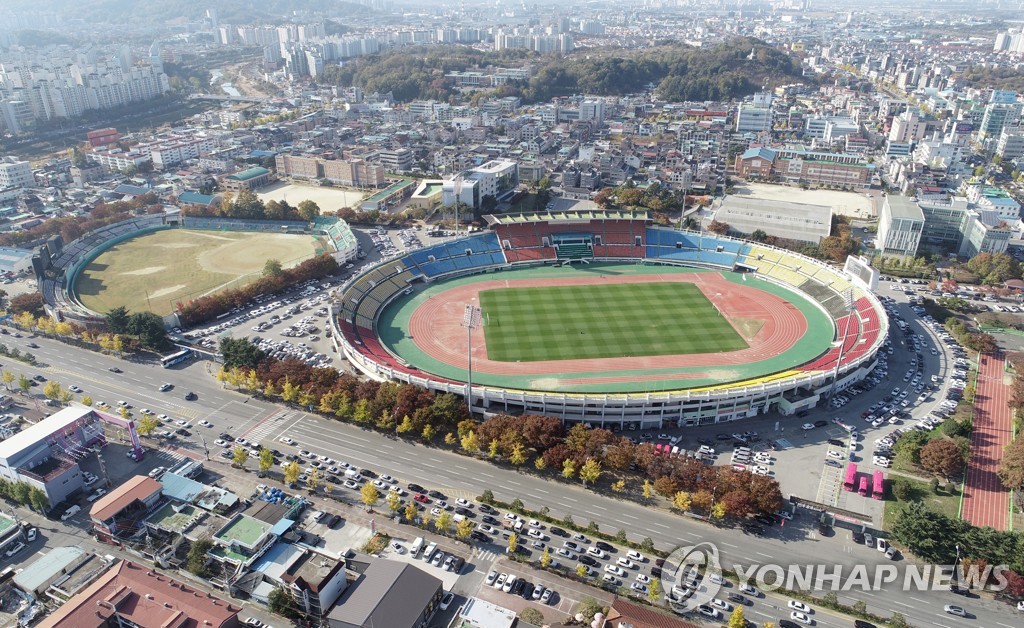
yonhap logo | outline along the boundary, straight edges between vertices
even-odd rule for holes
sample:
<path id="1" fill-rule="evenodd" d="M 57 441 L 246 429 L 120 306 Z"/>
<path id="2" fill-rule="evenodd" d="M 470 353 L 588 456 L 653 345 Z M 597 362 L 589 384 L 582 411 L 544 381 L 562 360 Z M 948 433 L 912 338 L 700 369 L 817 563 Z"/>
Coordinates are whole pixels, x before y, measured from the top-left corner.
<path id="1" fill-rule="evenodd" d="M 662 572 L 662 580 L 668 605 L 677 613 L 683 614 L 692 612 L 713 600 L 721 589 L 722 575 L 717 546 L 704 542 L 679 548 L 666 559 Z"/>

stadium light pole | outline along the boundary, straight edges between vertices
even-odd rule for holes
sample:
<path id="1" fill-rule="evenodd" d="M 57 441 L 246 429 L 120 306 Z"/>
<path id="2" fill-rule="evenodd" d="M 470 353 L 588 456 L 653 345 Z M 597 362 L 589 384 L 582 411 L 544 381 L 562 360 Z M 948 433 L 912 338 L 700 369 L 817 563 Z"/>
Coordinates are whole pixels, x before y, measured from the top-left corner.
<path id="1" fill-rule="evenodd" d="M 839 353 L 833 373 L 833 380 L 826 399 L 830 401 L 835 394 L 837 385 L 838 377 L 845 346 L 845 342 L 849 333 L 850 324 L 848 322 L 839 346 Z M 855 307 L 852 293 L 852 289 L 848 289 L 842 293 L 844 303 L 851 317 L 855 312 Z"/>
<path id="2" fill-rule="evenodd" d="M 482 312 L 480 307 L 470 304 L 466 304 L 464 312 L 463 326 L 467 328 L 468 348 L 468 371 L 466 395 L 467 407 L 470 416 L 472 416 L 473 403 L 472 400 L 472 331 L 480 325 Z"/>

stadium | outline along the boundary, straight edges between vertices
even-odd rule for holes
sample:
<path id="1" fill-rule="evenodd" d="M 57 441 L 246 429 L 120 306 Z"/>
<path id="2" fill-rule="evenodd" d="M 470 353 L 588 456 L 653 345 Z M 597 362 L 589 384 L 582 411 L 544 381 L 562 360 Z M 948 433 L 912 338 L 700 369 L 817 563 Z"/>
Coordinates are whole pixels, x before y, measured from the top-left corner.
<path id="1" fill-rule="evenodd" d="M 774 410 L 794 414 L 861 380 L 871 371 L 889 330 L 882 306 L 872 293 L 878 274 L 853 257 L 842 271 L 793 252 L 728 237 L 656 227 L 643 212 L 591 211 L 487 216 L 488 230 L 405 253 L 364 269 L 344 286 L 334 325 L 335 346 L 358 370 L 377 380 L 395 380 L 470 397 L 474 414 L 531 412 L 598 424 L 633 424 L 643 427 L 705 424 L 740 419 Z"/>
<path id="2" fill-rule="evenodd" d="M 286 268 L 320 253 L 331 252 L 341 263 L 354 259 L 358 251 L 357 240 L 345 221 L 332 217 L 318 217 L 313 222 L 295 221 L 264 221 L 185 216 L 178 214 L 158 214 L 138 217 L 99 228 L 65 245 L 56 236 L 45 244 L 33 258 L 34 269 L 47 309 L 57 317 L 88 326 L 102 324 L 104 312 L 119 305 L 127 306 L 132 311 L 149 310 L 163 316 L 168 327 L 178 326 L 173 310 L 176 303 L 244 284 L 258 277 L 267 258 L 279 259 Z"/>

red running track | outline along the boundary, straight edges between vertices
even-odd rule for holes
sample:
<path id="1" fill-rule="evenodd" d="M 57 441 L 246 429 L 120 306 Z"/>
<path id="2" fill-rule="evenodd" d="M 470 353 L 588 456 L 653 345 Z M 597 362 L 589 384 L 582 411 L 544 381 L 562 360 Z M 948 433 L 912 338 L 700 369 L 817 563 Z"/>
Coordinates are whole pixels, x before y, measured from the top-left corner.
<path id="1" fill-rule="evenodd" d="M 1001 353 L 981 355 L 980 359 L 971 444 L 971 456 L 967 468 L 961 518 L 976 526 L 987 526 L 999 530 L 1008 530 L 1009 491 L 1003 488 L 997 472 L 1005 447 L 1012 438 L 1012 416 L 1008 406 L 1009 388 L 1003 381 L 1005 369 L 1005 356 Z"/>

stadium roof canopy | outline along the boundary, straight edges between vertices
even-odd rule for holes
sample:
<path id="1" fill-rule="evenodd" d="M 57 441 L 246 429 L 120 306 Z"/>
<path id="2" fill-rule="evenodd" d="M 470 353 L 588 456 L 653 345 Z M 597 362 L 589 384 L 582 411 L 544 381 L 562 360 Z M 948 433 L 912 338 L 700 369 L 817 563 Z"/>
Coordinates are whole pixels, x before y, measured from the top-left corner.
<path id="1" fill-rule="evenodd" d="M 489 225 L 502 225 L 560 221 L 618 220 L 649 220 L 649 214 L 645 211 L 610 210 L 574 210 L 558 212 L 544 212 L 492 215 L 488 215 L 484 217 Z"/>

